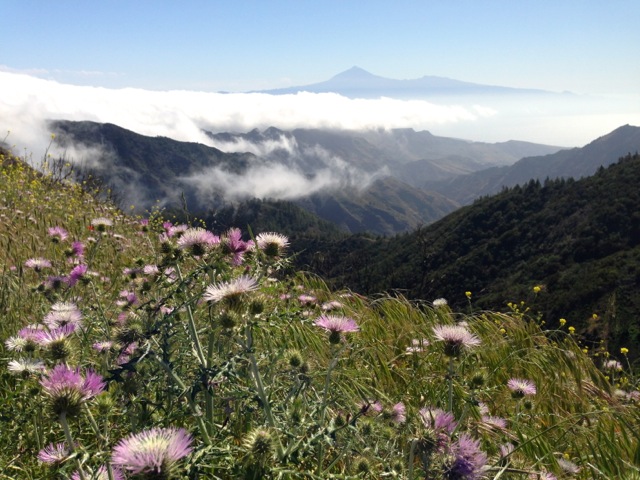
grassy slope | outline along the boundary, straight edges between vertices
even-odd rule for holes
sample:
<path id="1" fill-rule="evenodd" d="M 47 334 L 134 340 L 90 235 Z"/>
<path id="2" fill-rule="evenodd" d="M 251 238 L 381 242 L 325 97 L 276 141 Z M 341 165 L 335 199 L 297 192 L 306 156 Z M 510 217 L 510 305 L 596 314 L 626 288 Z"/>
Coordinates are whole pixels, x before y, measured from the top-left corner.
<path id="1" fill-rule="evenodd" d="M 560 471 L 556 459 L 564 455 L 581 466 L 580 478 L 639 478 L 638 409 L 623 396 L 613 394 L 616 380 L 628 393 L 638 387 L 626 372 L 608 381 L 598 367 L 603 357 L 587 356 L 565 330 L 544 331 L 540 321 L 515 313 L 454 314 L 448 307 L 434 308 L 391 297 L 370 299 L 327 289 L 321 280 L 297 275 L 269 282 L 258 263 L 235 269 L 224 268 L 216 274 L 229 278 L 248 271 L 262 280 L 258 299 L 261 309 L 254 319 L 256 364 L 268 390 L 274 423 L 270 432 L 291 446 L 301 441 L 297 458 L 273 463 L 283 471 L 315 471 L 319 445 L 326 459 L 324 478 L 364 478 L 352 470 L 356 458 L 367 458 L 374 479 L 393 471 L 398 478 L 407 478 L 407 445 L 428 435 L 416 412 L 424 406 L 449 407 L 448 378 L 452 378 L 452 411 L 460 422 L 459 431 L 471 432 L 489 455 L 487 477 L 499 478 L 498 446 L 508 441 L 517 445 L 504 478 L 525 478 L 529 472 Z M 94 200 L 76 187 L 62 186 L 19 163 L 8 162 L 4 152 L 0 178 L 0 275 L 1 355 L 4 361 L 0 369 L 0 441 L 7 446 L 0 455 L 0 478 L 45 478 L 51 471 L 34 459 L 37 453 L 47 442 L 62 441 L 59 425 L 47 413 L 46 399 L 34 378 L 15 377 L 5 369 L 6 362 L 17 354 L 4 349 L 4 341 L 25 325 L 40 322 L 54 300 L 75 300 L 83 312 L 87 329 L 73 340 L 72 365 L 91 366 L 111 380 L 108 391 L 90 407 L 104 437 L 96 437 L 84 415 L 71 425 L 85 463 L 96 466 L 108 458 L 110 448 L 125 434 L 158 425 L 182 425 L 195 435 L 195 454 L 183 465 L 190 478 L 238 478 L 246 460 L 245 440 L 250 430 L 270 423 L 254 397 L 260 393 L 247 371 L 251 354 L 239 347 L 214 321 L 216 310 L 197 303 L 197 298 L 214 274 L 193 259 L 185 258 L 179 265 L 189 282 L 170 284 L 122 275 L 124 267 L 163 262 L 156 234 L 160 226 L 152 222 L 148 232 L 138 221 Z M 207 446 L 199 418 L 189 412 L 194 402 L 206 411 L 208 404 L 201 390 L 200 372 L 188 333 L 186 310 L 160 318 L 153 305 L 190 305 L 200 334 L 214 342 L 204 346 L 215 367 L 228 369 L 215 400 L 209 432 L 214 441 Z M 46 232 L 50 226 L 63 226 L 73 239 L 87 244 L 86 261 L 97 275 L 73 288 L 48 294 L 37 287 L 46 275 L 22 267 L 28 258 L 40 256 L 53 260 L 52 274 L 67 274 L 70 268 L 64 252 L 68 245 L 52 242 Z M 92 342 L 114 335 L 114 323 L 124 309 L 116 303 L 122 289 L 134 289 L 142 301 L 129 312 L 144 347 L 128 365 L 131 375 L 91 349 Z M 314 440 L 319 417 L 326 418 L 329 430 L 342 414 L 355 415 L 362 400 L 379 399 L 385 406 L 400 401 L 406 403 L 408 422 L 401 426 L 362 418 L 353 428 L 334 433 L 338 439 Z M 320 303 L 338 299 L 343 305 L 340 312 L 357 320 L 361 328 L 338 353 L 311 320 L 322 313 Z M 432 332 L 434 325 L 465 321 L 483 344 L 450 366 Z M 528 378 L 536 383 L 539 393 L 526 405 L 512 399 L 505 385 L 510 377 Z M 491 414 L 508 420 L 507 428 L 494 428 L 481 421 L 477 401 L 485 402 Z M 151 359 L 164 355 L 188 390 L 181 390 Z M 302 377 L 285 364 L 291 349 L 299 349 L 307 367 Z M 87 228 L 96 217 L 109 217 L 115 224 L 105 236 Z M 432 342 L 418 355 L 405 354 L 413 339 L 425 338 Z M 318 300 L 305 305 L 296 298 L 302 292 Z M 64 463 L 61 472 L 73 472 L 74 461 Z M 314 478 L 291 473 L 282 478 Z M 327 375 L 332 358 L 339 359 Z M 289 395 L 300 386 L 294 400 Z"/>

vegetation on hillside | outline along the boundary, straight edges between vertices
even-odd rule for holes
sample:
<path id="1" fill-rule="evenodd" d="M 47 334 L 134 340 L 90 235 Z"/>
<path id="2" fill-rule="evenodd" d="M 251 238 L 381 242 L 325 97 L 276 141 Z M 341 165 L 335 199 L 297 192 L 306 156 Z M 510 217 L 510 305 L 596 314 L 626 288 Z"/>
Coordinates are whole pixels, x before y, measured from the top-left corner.
<path id="1" fill-rule="evenodd" d="M 168 222 L 158 216 L 134 218 L 95 200 L 80 187 L 34 171 L 7 152 L 0 153 L 0 316 L 0 422 L 0 478 L 145 479 L 339 479 L 378 478 L 496 479 L 574 478 L 583 479 L 640 478 L 640 391 L 627 360 L 630 350 L 585 352 L 568 324 L 550 329 L 544 318 L 515 309 L 507 314 L 475 310 L 475 297 L 468 295 L 470 313 L 455 312 L 442 298 L 429 303 L 412 303 L 401 297 L 366 298 L 346 290 L 329 289 L 322 280 L 292 270 L 286 257 L 288 240 L 280 234 L 264 232 L 241 236 L 237 229 L 216 232 Z"/>
<path id="2" fill-rule="evenodd" d="M 475 308 L 498 310 L 510 309 L 507 303 L 525 300 L 529 307 L 541 312 L 551 327 L 558 327 L 560 318 L 565 318 L 587 339 L 604 341 L 607 348 L 617 349 L 627 344 L 640 345 L 640 298 L 637 293 L 640 286 L 640 161 L 639 154 L 627 156 L 608 168 L 602 168 L 593 176 L 576 181 L 569 179 L 537 181 L 505 190 L 497 195 L 480 199 L 470 206 L 462 208 L 436 223 L 413 233 L 373 242 L 356 237 L 338 244 L 327 256 L 340 261 L 325 264 L 319 272 L 326 278 L 365 294 L 396 290 L 413 299 L 447 298 L 458 309 L 466 304 L 465 291 L 472 291 Z M 533 286 L 540 286 L 540 292 L 533 294 Z"/>

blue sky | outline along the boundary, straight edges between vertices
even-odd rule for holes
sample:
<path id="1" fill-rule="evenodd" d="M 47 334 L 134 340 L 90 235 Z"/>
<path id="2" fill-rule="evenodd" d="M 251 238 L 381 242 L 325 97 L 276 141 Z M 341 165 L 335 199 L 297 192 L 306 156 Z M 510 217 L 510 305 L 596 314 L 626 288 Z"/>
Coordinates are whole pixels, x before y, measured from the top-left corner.
<path id="1" fill-rule="evenodd" d="M 205 142 L 200 130 L 239 131 L 270 127 L 394 128 L 409 127 L 439 135 L 493 142 L 514 139 L 563 146 L 581 146 L 623 124 L 640 125 L 640 0 L 561 0 L 461 0 L 449 1 L 411 0 L 321 0 L 175 1 L 125 0 L 78 1 L 0 0 L 3 19 L 0 59 L 0 132 L 11 130 L 11 140 L 19 147 L 39 152 L 47 138 L 45 118 L 111 122 L 146 135 L 164 135 L 183 140 Z M 347 99 L 325 94 L 273 97 L 238 93 L 321 82 L 356 65 L 374 74 L 395 79 L 411 79 L 431 75 L 484 84 L 577 93 L 571 102 L 531 103 L 525 100 L 509 103 L 477 98 L 465 103 Z M 222 96 L 217 91 L 237 92 Z"/>
<path id="2" fill-rule="evenodd" d="M 3 28 L 0 65 L 67 83 L 112 87 L 134 87 L 158 90 L 170 89 L 243 91 L 319 82 L 355 65 L 376 74 L 392 78 L 416 78 L 430 74 L 480 83 L 586 93 L 640 93 L 640 75 L 640 4 L 637 0 L 521 1 L 427 1 L 332 0 L 314 1 L 154 1 L 140 0 L 66 1 L 2 0 Z"/>

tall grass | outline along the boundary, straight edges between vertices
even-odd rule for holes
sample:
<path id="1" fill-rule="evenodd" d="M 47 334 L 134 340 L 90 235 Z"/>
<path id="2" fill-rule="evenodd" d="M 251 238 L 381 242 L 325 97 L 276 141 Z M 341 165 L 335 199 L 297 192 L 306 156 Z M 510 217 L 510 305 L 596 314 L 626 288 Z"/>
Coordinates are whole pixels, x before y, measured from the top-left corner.
<path id="1" fill-rule="evenodd" d="M 588 353 L 568 329 L 546 331 L 542 319 L 519 312 L 453 312 L 445 303 L 412 303 L 401 297 L 365 298 L 348 292 L 330 291 L 321 279 L 291 270 L 285 258 L 246 240 L 230 245 L 228 232 L 217 232 L 221 241 L 190 249 L 181 239 L 183 227 L 166 224 L 156 213 L 147 219 L 130 217 L 87 194 L 81 187 L 36 171 L 4 151 L 0 173 L 0 348 L 2 360 L 0 383 L 0 478 L 213 478 L 443 478 L 582 478 L 587 479 L 640 478 L 638 386 L 621 353 L 613 373 L 602 367 L 617 356 L 606 352 Z M 157 428 L 183 428 L 191 437 L 189 454 L 160 462 L 162 470 L 137 474 L 130 468 L 120 472 L 113 463 L 112 449 L 125 438 Z M 57 364 L 97 372 L 106 380 L 105 392 L 82 400 L 78 414 L 63 418 L 42 385 Z M 20 330 L 28 326 L 50 332 L 44 318 L 60 303 L 74 303 L 82 313 L 82 326 L 58 342 L 20 344 Z M 451 356 L 434 334 L 434 326 L 460 326 L 480 339 L 481 344 Z M 323 314 L 356 321 L 358 332 L 332 334 L 315 324 Z M 233 284 L 245 275 L 257 282 L 257 289 L 226 291 L 219 299 L 206 301 L 208 291 Z M 517 395 L 506 386 L 513 377 L 534 383 L 536 395 Z M 44 462 L 37 455 L 53 443 L 67 449 L 56 462 Z M 38 270 L 25 265 L 31 258 L 46 258 L 52 266 Z M 454 419 L 447 427 L 432 422 L 435 411 Z M 42 369 L 19 368 L 15 361 L 42 361 Z M 49 234 L 50 227 L 63 227 L 69 235 L 63 240 Z M 68 281 L 79 264 L 88 268 L 76 283 Z M 85 246 L 83 256 L 72 253 L 73 241 Z"/>

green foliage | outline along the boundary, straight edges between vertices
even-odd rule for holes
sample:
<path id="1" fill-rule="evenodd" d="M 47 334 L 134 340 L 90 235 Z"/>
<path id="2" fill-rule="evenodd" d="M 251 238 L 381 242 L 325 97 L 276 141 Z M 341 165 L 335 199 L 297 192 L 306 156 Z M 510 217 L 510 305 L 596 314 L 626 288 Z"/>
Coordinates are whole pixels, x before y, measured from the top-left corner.
<path id="1" fill-rule="evenodd" d="M 297 479 L 420 478 L 526 478 L 549 472 L 566 476 L 561 463 L 569 461 L 580 470 L 571 477 L 587 479 L 628 478 L 640 475 L 638 385 L 623 354 L 614 369 L 599 361 L 614 355 L 585 353 L 568 327 L 547 329 L 542 317 L 528 313 L 524 304 L 512 305 L 510 313 L 477 311 L 473 294 L 469 300 L 470 313 L 458 313 L 445 304 L 415 304 L 400 296 L 366 297 L 329 288 L 321 278 L 294 271 L 279 249 L 264 248 L 257 233 L 254 247 L 226 232 L 218 241 L 188 243 L 204 231 L 186 231 L 159 218 L 136 219 L 95 200 L 77 187 L 36 172 L 2 151 L 0 206 L 1 313 L 0 438 L 5 447 L 0 454 L 0 478 L 67 478 L 80 468 L 87 478 L 110 461 L 113 446 L 130 435 L 160 427 L 184 428 L 192 437 L 192 451 L 158 474 L 127 474 L 127 478 Z M 85 372 L 91 368 L 106 379 L 106 391 L 83 400 L 77 417 L 52 416 L 52 395 L 46 393 L 41 382 L 61 362 Z M 20 344 L 20 330 L 26 326 L 52 332 L 45 318 L 59 302 L 75 303 L 82 313 L 82 325 L 54 348 L 41 340 Z M 451 357 L 434 331 L 435 326 L 457 326 L 480 340 Z M 315 323 L 323 314 L 356 321 L 359 331 L 330 333 Z M 48 444 L 61 442 L 73 450 L 56 465 L 45 464 L 36 457 Z M 533 382 L 538 392 L 518 399 L 507 386 L 513 377 Z M 18 359 L 41 361 L 49 371 L 19 369 Z M 51 267 L 28 268 L 27 260 L 40 257 L 51 261 Z M 76 265 L 89 267 L 76 284 L 69 280 Z M 448 427 L 434 424 L 435 411 L 449 415 Z M 73 240 L 86 246 L 83 256 L 68 252 Z M 70 234 L 68 238 L 57 238 L 47 229 L 58 226 Z M 64 276 L 58 288 L 52 288 L 51 275 Z"/>
<path id="2" fill-rule="evenodd" d="M 576 181 L 572 180 L 534 181 L 476 201 L 473 205 L 462 208 L 436 223 L 410 234 L 368 243 L 355 240 L 350 246 L 344 242 L 327 255 L 341 260 L 324 268 L 322 274 L 337 285 L 345 285 L 364 294 L 386 291 L 399 291 L 411 298 L 430 299 L 445 296 L 454 306 L 463 307 L 466 303 L 463 291 L 473 291 L 476 308 L 503 310 L 506 301 L 526 299 L 555 327 L 560 318 L 566 317 L 588 341 L 603 340 L 613 352 L 624 346 L 640 344 L 637 320 L 640 316 L 637 292 L 640 286 L 640 194 L 637 186 L 640 182 L 640 158 L 637 154 L 628 156 L 608 168 L 599 170 L 596 175 Z M 588 323 L 594 312 L 602 320 L 599 326 Z M 544 286 L 539 294 L 531 294 L 534 285 Z"/>

